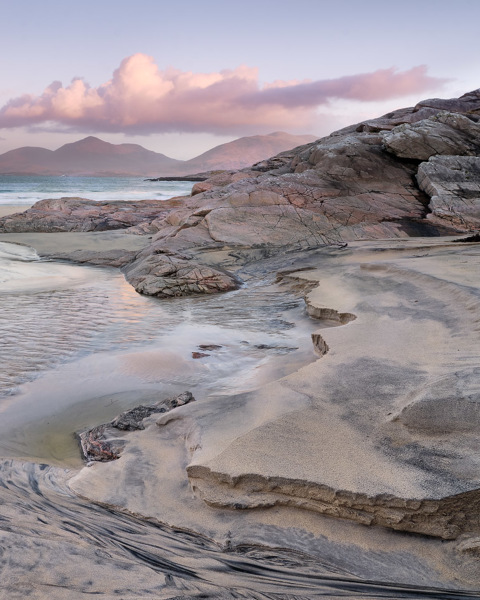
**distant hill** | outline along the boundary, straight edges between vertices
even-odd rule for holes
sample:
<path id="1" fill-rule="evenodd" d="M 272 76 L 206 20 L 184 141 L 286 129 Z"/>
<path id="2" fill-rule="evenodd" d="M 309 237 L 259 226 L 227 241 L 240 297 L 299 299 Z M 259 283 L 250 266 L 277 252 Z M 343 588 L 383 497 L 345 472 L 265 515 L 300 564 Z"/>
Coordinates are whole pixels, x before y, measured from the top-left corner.
<path id="1" fill-rule="evenodd" d="M 137 144 L 112 144 L 92 136 L 67 144 L 53 151 L 39 147 L 22 147 L 0 155 L 0 174 L 77 175 L 118 176 L 122 175 L 137 176 L 172 176 L 219 169 L 236 169 L 245 167 L 283 151 L 315 140 L 315 136 L 303 135 L 292 135 L 282 132 L 277 132 L 268 135 L 244 137 L 229 143 L 220 145 L 188 161 L 175 160 L 165 155 L 148 150 Z"/>
<path id="2" fill-rule="evenodd" d="M 0 155 L 0 173 L 56 175 L 137 175 L 142 176 L 166 170 L 170 170 L 183 162 L 146 149 L 139 145 L 133 144 L 122 144 L 116 145 L 100 140 L 92 135 L 76 142 L 64 145 L 55 151 L 33 147 L 25 147 L 13 150 Z"/>
<path id="3" fill-rule="evenodd" d="M 316 140 L 317 136 L 307 135 L 293 135 L 283 132 L 277 132 L 266 135 L 258 135 L 240 138 L 231 142 L 219 145 L 196 157 L 184 162 L 181 169 L 189 173 L 221 169 L 240 169 L 271 157 L 279 153 Z"/>

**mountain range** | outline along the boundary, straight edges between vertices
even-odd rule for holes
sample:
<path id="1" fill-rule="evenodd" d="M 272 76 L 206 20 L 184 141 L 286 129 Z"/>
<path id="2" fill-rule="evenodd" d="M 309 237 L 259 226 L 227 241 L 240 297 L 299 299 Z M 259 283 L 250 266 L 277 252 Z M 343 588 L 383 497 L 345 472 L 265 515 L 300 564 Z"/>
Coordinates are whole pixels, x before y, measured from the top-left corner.
<path id="1" fill-rule="evenodd" d="M 310 135 L 294 135 L 283 132 L 277 132 L 269 134 L 245 137 L 217 146 L 198 156 L 186 161 L 171 158 L 161 153 L 154 152 L 136 144 L 112 144 L 92 136 L 62 146 L 54 151 L 39 147 L 23 147 L 0 154 L 0 174 L 75 175 L 114 176 L 179 176 L 206 171 L 226 169 L 239 169 L 253 164 L 285 150 L 314 141 L 317 137 Z"/>

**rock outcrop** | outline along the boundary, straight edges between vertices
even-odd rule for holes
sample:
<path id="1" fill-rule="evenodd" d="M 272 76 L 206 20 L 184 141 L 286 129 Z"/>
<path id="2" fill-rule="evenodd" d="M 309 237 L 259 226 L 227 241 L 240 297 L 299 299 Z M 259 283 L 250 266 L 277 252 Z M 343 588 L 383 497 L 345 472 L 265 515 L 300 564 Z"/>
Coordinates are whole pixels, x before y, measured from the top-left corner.
<path id="1" fill-rule="evenodd" d="M 145 428 L 143 421 L 154 414 L 164 413 L 195 400 L 191 392 L 186 391 L 175 397 L 166 399 L 149 406 L 138 406 L 124 412 L 114 418 L 111 422 L 97 426 L 89 430 L 79 433 L 78 437 L 84 458 L 88 461 L 98 461 L 105 462 L 118 459 L 125 447 L 126 442 L 121 432 L 140 430 Z"/>
<path id="2" fill-rule="evenodd" d="M 109 201 L 97 202 L 81 198 L 43 199 L 24 212 L 6 216 L 0 219 L 0 233 L 38 232 L 78 232 L 101 231 L 129 228 L 144 222 L 148 222 L 165 214 L 174 207 L 179 206 L 179 202 L 175 198 L 168 201 L 148 200 L 127 202 L 119 201 Z"/>
<path id="3" fill-rule="evenodd" d="M 431 197 L 429 208 L 431 213 L 426 217 L 433 222 L 441 223 L 447 221 L 466 231 L 478 230 L 480 226 L 480 156 L 434 156 L 419 166 L 417 180 L 420 188 Z"/>
<path id="4" fill-rule="evenodd" d="M 477 440 L 480 430 L 478 348 L 478 247 L 461 244 L 407 240 L 414 225 L 424 233 L 476 231 L 479 222 L 480 94 L 479 90 L 454 101 L 432 100 L 341 131 L 245 170 L 235 179 L 230 172 L 147 226 L 152 241 L 125 270 L 126 276 L 141 293 L 175 295 L 231 289 L 236 281 L 231 273 L 267 256 L 271 260 L 305 250 L 317 261 L 318 272 L 303 271 L 295 277 L 322 283 L 307 294 L 308 314 L 338 326 L 316 332 L 310 337 L 322 366 L 312 363 L 263 389 L 228 398 L 229 415 L 214 408 L 190 406 L 184 421 L 162 416 L 156 424 L 161 428 L 173 427 L 186 441 L 186 469 L 192 489 L 205 503 L 220 509 L 295 507 L 361 523 L 449 539 L 480 532 L 480 485 Z M 396 237 L 396 244 L 362 241 Z M 320 248 L 338 243 L 337 256 Z M 212 278 L 213 286 L 202 288 L 202 279 Z M 148 499 L 142 498 L 142 510 L 150 510 Z"/>
<path id="5" fill-rule="evenodd" d="M 150 246 L 135 256 L 125 268 L 126 277 L 140 293 L 165 296 L 233 290 L 238 281 L 229 271 L 252 259 L 257 260 L 259 249 L 266 256 L 365 239 L 391 238 L 473 231 L 478 226 L 479 210 L 476 196 L 478 185 L 475 163 L 480 147 L 480 89 L 453 100 L 427 100 L 414 107 L 393 112 L 380 118 L 342 129 L 324 138 L 278 155 L 242 171 L 218 173 L 194 187 L 193 197 L 158 203 L 90 203 L 79 199 L 42 201 L 24 214 L 0 219 L 0 231 L 98 231 L 110 228 L 127 228 L 130 233 L 153 236 Z M 440 154 L 446 162 L 422 162 Z"/>
<path id="6" fill-rule="evenodd" d="M 465 116 L 449 112 L 442 112 L 427 119 L 411 124 L 404 124 L 394 128 L 383 137 L 386 150 L 399 157 L 424 161 L 435 155 L 470 155 L 475 156 L 480 153 L 480 125 Z"/>

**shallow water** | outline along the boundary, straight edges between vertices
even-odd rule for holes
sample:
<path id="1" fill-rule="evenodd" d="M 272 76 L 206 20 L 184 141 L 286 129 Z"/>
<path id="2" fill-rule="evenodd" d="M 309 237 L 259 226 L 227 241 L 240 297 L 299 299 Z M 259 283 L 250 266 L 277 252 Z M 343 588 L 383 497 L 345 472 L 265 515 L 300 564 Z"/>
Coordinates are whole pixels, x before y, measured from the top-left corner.
<path id="1" fill-rule="evenodd" d="M 117 270 L 42 261 L 30 248 L 4 243 L 0 246 L 0 329 L 2 336 L 0 351 L 0 456 L 32 458 L 70 465 L 81 463 L 73 432 L 96 425 L 141 402 L 151 402 L 188 389 L 200 400 L 208 395 L 229 394 L 249 390 L 315 359 L 309 333 L 318 326 L 303 314 L 303 302 L 265 281 L 221 296 L 161 300 L 138 295 Z M 201 344 L 216 344 L 218 349 L 201 351 Z M 192 352 L 201 352 L 207 356 L 193 359 Z"/>
<path id="2" fill-rule="evenodd" d="M 72 432 L 110 419 L 124 409 L 190 388 L 200 402 L 209 395 L 218 397 L 254 388 L 315 359 L 309 334 L 319 325 L 304 316 L 303 303 L 267 280 L 221 296 L 166 301 L 137 295 L 116 270 L 41 261 L 32 249 L 3 243 L 0 247 L 0 328 L 1 332 L 0 459 L 0 598 L 81 598 L 93 595 L 104 598 L 236 598 L 263 599 L 354 598 L 480 598 L 478 594 L 436 589 L 433 575 L 423 573 L 432 586 L 396 586 L 391 580 L 392 557 L 365 551 L 360 561 L 345 544 L 313 556 L 284 549 L 292 541 L 275 528 L 256 532 L 255 545 L 221 545 L 187 531 L 176 530 L 91 504 L 73 495 L 65 482 L 70 473 L 54 465 L 77 467 L 82 461 Z M 222 347 L 197 360 L 191 357 L 201 344 L 216 344 Z M 398 550 L 399 569 L 405 581 L 405 569 L 411 566 Z M 390 577 L 382 577 L 384 561 L 390 570 Z M 309 548 L 303 531 L 299 546 Z M 378 574 L 361 579 L 357 571 Z"/>

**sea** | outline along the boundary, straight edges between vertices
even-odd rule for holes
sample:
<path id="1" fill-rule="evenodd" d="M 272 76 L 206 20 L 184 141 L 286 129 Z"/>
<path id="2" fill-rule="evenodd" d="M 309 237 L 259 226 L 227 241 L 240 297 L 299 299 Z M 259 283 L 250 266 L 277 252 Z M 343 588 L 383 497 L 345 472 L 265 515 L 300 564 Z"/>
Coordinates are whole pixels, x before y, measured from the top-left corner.
<path id="1" fill-rule="evenodd" d="M 29 206 L 40 200 L 65 197 L 81 197 L 96 201 L 123 200 L 168 199 L 175 196 L 189 195 L 193 186 L 193 182 L 171 181 L 150 181 L 142 177 L 118 177 L 62 176 L 6 175 L 0 174 L 0 205 L 22 205 Z"/>

